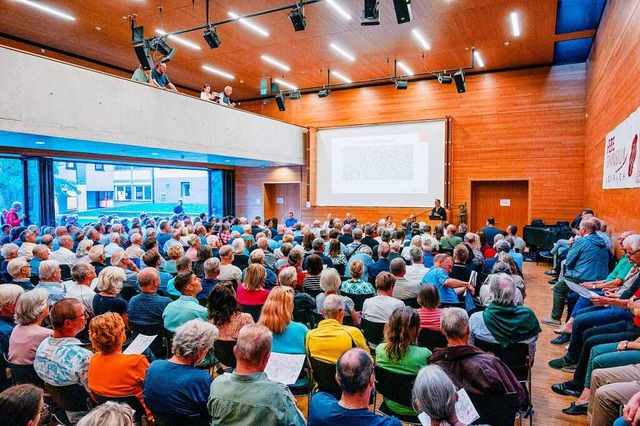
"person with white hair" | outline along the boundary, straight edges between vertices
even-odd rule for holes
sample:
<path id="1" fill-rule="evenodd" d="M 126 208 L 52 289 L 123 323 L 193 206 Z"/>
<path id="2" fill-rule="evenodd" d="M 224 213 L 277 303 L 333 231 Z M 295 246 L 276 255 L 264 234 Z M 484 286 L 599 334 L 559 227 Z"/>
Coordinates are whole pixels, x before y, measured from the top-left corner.
<path id="1" fill-rule="evenodd" d="M 43 288 L 49 293 L 49 301 L 51 305 L 55 304 L 58 301 L 66 297 L 66 289 L 62 284 L 60 264 L 55 260 L 48 260 L 40 263 L 39 270 L 39 276 L 40 280 L 37 288 Z"/>
<path id="2" fill-rule="evenodd" d="M 76 263 L 83 262 L 91 262 L 89 255 L 89 250 L 93 247 L 94 243 L 91 239 L 84 239 L 77 244 L 76 251 L 76 255 L 77 259 Z"/>
<path id="3" fill-rule="evenodd" d="M 8 354 L 10 337 L 16 325 L 14 321 L 15 310 L 17 302 L 24 292 L 23 288 L 14 284 L 4 284 L 0 286 L 0 351 L 3 354 Z"/>
<path id="4" fill-rule="evenodd" d="M 425 413 L 431 420 L 431 426 L 439 426 L 446 424 L 453 426 L 465 426 L 458 419 L 455 406 L 458 398 L 456 388 L 452 381 L 442 369 L 436 365 L 429 365 L 422 368 L 419 372 L 414 383 L 412 394 L 417 409 L 421 412 Z"/>
<path id="5" fill-rule="evenodd" d="M 141 259 L 145 252 L 141 246 L 143 238 L 141 234 L 137 232 L 133 232 L 129 238 L 131 244 L 126 250 L 127 255 L 132 259 Z"/>
<path id="6" fill-rule="evenodd" d="M 194 415 L 198 415 L 209 424 L 210 418 L 207 408 L 207 402 L 213 378 L 206 370 L 196 368 L 208 354 L 218 337 L 218 330 L 214 325 L 200 319 L 193 319 L 178 327 L 172 341 L 172 350 L 173 356 L 167 360 L 157 360 L 152 362 L 147 372 L 143 386 L 143 393 L 145 402 L 148 407 L 156 416 L 169 417 L 184 417 Z"/>
<path id="7" fill-rule="evenodd" d="M 178 246 L 182 248 L 183 246 L 181 242 L 182 231 L 179 229 L 172 229 L 170 235 L 171 233 L 171 238 L 167 240 L 162 248 L 163 253 L 167 253 L 170 246 Z"/>
<path id="8" fill-rule="evenodd" d="M 351 316 L 353 326 L 359 326 L 360 322 L 360 317 L 355 309 L 355 305 L 352 299 L 346 296 L 339 295 L 339 291 L 342 283 L 338 272 L 333 268 L 328 268 L 321 272 L 320 282 L 320 286 L 324 293 L 321 293 L 316 296 L 316 302 L 317 312 L 321 312 L 324 301 L 326 297 L 333 294 L 339 296 L 343 301 L 345 305 L 345 312 Z"/>
<path id="9" fill-rule="evenodd" d="M 58 239 L 59 244 L 59 248 L 51 254 L 50 259 L 58 261 L 59 264 L 72 266 L 76 263 L 77 259 L 76 254 L 72 251 L 73 247 L 73 238 L 69 235 L 61 235 Z"/>
<path id="10" fill-rule="evenodd" d="M 2 245 L 1 252 L 3 259 L 2 263 L 0 267 L 0 271 L 6 283 L 11 281 L 11 277 L 7 271 L 8 263 L 12 260 L 19 257 L 19 248 L 16 244 L 10 243 Z"/>
<path id="11" fill-rule="evenodd" d="M 111 266 L 115 266 L 123 269 L 126 276 L 123 286 L 125 288 L 132 288 L 136 293 L 140 293 L 140 287 L 138 283 L 138 276 L 139 270 L 122 248 L 119 248 L 113 252 L 111 258 Z"/>
<path id="12" fill-rule="evenodd" d="M 22 242 L 19 249 L 19 256 L 26 258 L 27 261 L 30 261 L 33 257 L 32 251 L 36 244 L 36 240 L 37 238 L 36 234 L 32 231 L 27 229 L 20 233 L 19 237 Z"/>
<path id="13" fill-rule="evenodd" d="M 107 312 L 114 312 L 120 314 L 127 324 L 127 316 L 128 304 L 126 300 L 118 296 L 123 287 L 123 283 L 126 277 L 124 270 L 118 267 L 110 266 L 103 269 L 98 276 L 98 282 L 97 289 L 99 293 L 94 296 L 93 303 L 93 311 L 95 315 L 100 315 Z"/>
<path id="14" fill-rule="evenodd" d="M 109 239 L 110 243 L 104 247 L 106 257 L 110 259 L 113 253 L 113 252 L 122 248 L 120 244 L 121 240 L 121 235 L 117 232 L 113 232 L 109 234 Z"/>
<path id="15" fill-rule="evenodd" d="M 98 275 L 100 274 L 103 269 L 107 267 L 106 263 L 106 256 L 104 250 L 104 246 L 100 245 L 96 245 L 94 241 L 94 246 L 88 251 L 88 256 Z"/>
<path id="16" fill-rule="evenodd" d="M 128 404 L 120 404 L 112 401 L 108 401 L 99 405 L 79 420 L 76 426 L 101 426 L 105 425 L 130 426 L 134 426 L 134 411 Z"/>
<path id="17" fill-rule="evenodd" d="M 95 268 L 89 262 L 79 262 L 74 265 L 71 270 L 73 281 L 67 283 L 66 288 L 67 292 L 66 296 L 79 300 L 83 305 L 89 314 L 93 315 L 93 300 L 96 294 L 93 289 L 97 284 Z"/>
<path id="18" fill-rule="evenodd" d="M 30 280 L 31 274 L 31 265 L 25 258 L 19 257 L 8 262 L 7 271 L 11 276 L 13 278 L 12 283 L 20 286 L 26 291 L 31 291 L 34 287 Z"/>

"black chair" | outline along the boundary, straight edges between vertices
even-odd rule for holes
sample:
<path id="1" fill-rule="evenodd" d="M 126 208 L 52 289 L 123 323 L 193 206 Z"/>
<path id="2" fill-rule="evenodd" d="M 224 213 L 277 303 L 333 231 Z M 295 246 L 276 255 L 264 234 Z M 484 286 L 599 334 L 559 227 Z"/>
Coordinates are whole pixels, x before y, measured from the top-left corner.
<path id="1" fill-rule="evenodd" d="M 157 426 L 210 426 L 210 421 L 198 414 L 187 416 L 171 416 L 159 415 L 154 413 L 154 425 Z"/>
<path id="2" fill-rule="evenodd" d="M 446 337 L 441 332 L 437 330 L 433 330 L 425 328 L 421 328 L 418 337 L 418 346 L 427 348 L 433 351 L 437 348 L 442 348 L 447 347 L 448 343 Z"/>
<path id="3" fill-rule="evenodd" d="M 251 315 L 255 322 L 258 322 L 259 318 L 260 318 L 261 312 L 263 305 L 243 305 L 241 304 L 242 311 Z"/>
<path id="4" fill-rule="evenodd" d="M 417 301 L 417 297 L 413 297 L 415 298 L 404 299 L 400 299 L 406 306 L 411 307 L 415 309 L 417 309 L 420 307 Z"/>
<path id="5" fill-rule="evenodd" d="M 233 349 L 235 347 L 236 341 L 231 341 L 217 340 L 214 344 L 214 353 L 216 360 L 225 366 L 234 369 L 236 368 L 237 362 Z"/>
<path id="6" fill-rule="evenodd" d="M 441 302 L 440 307 L 441 308 L 460 308 L 465 309 L 465 304 L 464 302 L 460 302 L 450 303 Z"/>
<path id="7" fill-rule="evenodd" d="M 36 386 L 40 388 L 44 388 L 44 384 L 43 380 L 39 377 L 35 371 L 33 364 L 29 365 L 22 365 L 11 363 L 8 359 L 7 355 L 3 353 L 4 363 L 7 365 L 11 372 L 12 385 L 27 384 L 31 384 Z"/>
<path id="8" fill-rule="evenodd" d="M 474 425 L 483 425 L 488 424 L 494 426 L 513 426 L 519 411 L 518 396 L 514 391 L 513 393 L 486 395 L 488 394 L 478 395 L 468 395 L 480 417 L 480 418 L 473 422 Z"/>
<path id="9" fill-rule="evenodd" d="M 145 416 L 145 410 L 140 401 L 135 395 L 130 395 L 121 397 L 117 397 L 101 395 L 93 391 L 93 394 L 98 404 L 102 404 L 108 401 L 115 402 L 119 404 L 126 404 L 134 410 L 134 422 L 137 424 L 141 424 L 143 416 Z"/>
<path id="10" fill-rule="evenodd" d="M 341 397 L 342 391 L 335 378 L 336 374 L 336 364 L 318 360 L 312 357 L 308 357 L 312 382 L 316 385 L 315 390 L 329 393 L 339 400 Z"/>
<path id="11" fill-rule="evenodd" d="M 64 281 L 68 281 L 73 279 L 71 272 L 71 267 L 68 265 L 64 264 L 60 264 L 61 275 L 61 279 Z"/>
<path id="12" fill-rule="evenodd" d="M 384 341 L 384 329 L 385 323 L 380 323 L 369 321 L 362 317 L 361 322 L 361 328 L 364 336 L 372 352 L 375 352 L 375 347 Z"/>
<path id="13" fill-rule="evenodd" d="M 123 287 L 120 292 L 119 295 L 128 302 L 128 301 L 132 300 L 130 299 L 140 293 L 139 292 L 139 291 L 132 287 Z"/>
<path id="14" fill-rule="evenodd" d="M 168 359 L 170 352 L 170 348 L 168 339 L 165 332 L 165 329 L 161 323 L 158 324 L 146 325 L 137 324 L 130 322 L 130 326 L 132 331 L 132 336 L 134 339 L 140 334 L 151 336 L 155 335 L 157 336 L 150 345 L 149 348 L 157 359 Z"/>
<path id="15" fill-rule="evenodd" d="M 340 294 L 349 297 L 353 301 L 355 306 L 355 310 L 359 312 L 362 311 L 363 305 L 365 300 L 374 296 L 374 294 L 357 294 L 342 292 L 341 290 Z"/>
<path id="16" fill-rule="evenodd" d="M 52 399 L 52 405 L 51 412 L 58 421 L 66 425 L 72 425 L 64 416 L 58 416 L 56 411 L 60 410 L 72 412 L 88 412 L 92 407 L 91 399 L 85 388 L 81 385 L 57 386 L 50 385 L 45 383 L 45 392 L 49 394 Z"/>
<path id="17" fill-rule="evenodd" d="M 375 387 L 374 408 L 376 404 L 377 397 L 380 393 L 386 399 L 395 403 L 411 407 L 412 405 L 412 389 L 417 375 L 399 374 L 385 369 L 376 365 L 375 368 Z M 392 411 L 383 401 L 378 410 L 387 415 L 396 417 L 403 422 L 412 424 L 421 425 L 417 416 L 407 416 L 398 414 Z"/>
<path id="18" fill-rule="evenodd" d="M 305 289 L 304 292 L 308 294 L 314 298 L 314 299 L 320 294 L 324 293 L 324 291 L 322 290 L 317 290 Z"/>

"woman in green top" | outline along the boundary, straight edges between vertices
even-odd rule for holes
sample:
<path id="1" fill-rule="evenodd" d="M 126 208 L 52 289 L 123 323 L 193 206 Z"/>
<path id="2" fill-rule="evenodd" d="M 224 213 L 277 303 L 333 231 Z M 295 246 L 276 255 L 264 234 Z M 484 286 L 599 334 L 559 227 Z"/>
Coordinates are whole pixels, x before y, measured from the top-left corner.
<path id="1" fill-rule="evenodd" d="M 384 331 L 385 342 L 376 347 L 376 365 L 386 370 L 400 374 L 415 375 L 428 363 L 431 353 L 430 349 L 414 346 L 420 329 L 420 317 L 416 310 L 410 307 L 397 307 L 391 315 Z M 414 416 L 418 414 L 413 408 L 395 403 L 385 398 L 384 402 L 392 411 L 400 415 Z"/>

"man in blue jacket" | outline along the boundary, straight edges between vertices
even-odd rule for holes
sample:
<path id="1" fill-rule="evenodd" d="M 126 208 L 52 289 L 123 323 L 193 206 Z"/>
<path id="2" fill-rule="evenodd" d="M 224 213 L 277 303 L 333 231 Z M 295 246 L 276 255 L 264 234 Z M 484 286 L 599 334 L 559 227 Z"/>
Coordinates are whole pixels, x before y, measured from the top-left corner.
<path id="1" fill-rule="evenodd" d="M 608 274 L 609 251 L 606 242 L 596 233 L 597 225 L 593 220 L 588 219 L 581 222 L 579 230 L 579 238 L 574 241 L 569 250 L 565 264 L 565 274 L 553 287 L 553 306 L 551 316 L 541 321 L 545 324 L 559 326 L 569 292 L 568 281 L 580 284 L 586 281 L 595 281 L 604 279 Z"/>

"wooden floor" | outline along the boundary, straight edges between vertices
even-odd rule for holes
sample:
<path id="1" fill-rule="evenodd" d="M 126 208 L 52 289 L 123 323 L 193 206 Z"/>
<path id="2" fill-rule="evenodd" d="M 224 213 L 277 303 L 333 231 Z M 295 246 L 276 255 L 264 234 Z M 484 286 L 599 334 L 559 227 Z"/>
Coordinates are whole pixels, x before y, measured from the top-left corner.
<path id="1" fill-rule="evenodd" d="M 533 370 L 533 400 L 535 412 L 533 424 L 541 426 L 582 426 L 590 424 L 586 416 L 567 416 L 560 411 L 576 399 L 557 395 L 551 391 L 551 384 L 571 379 L 571 374 L 552 369 L 546 364 L 549 360 L 563 356 L 565 351 L 563 346 L 550 345 L 549 341 L 557 336 L 552 332 L 553 328 L 541 323 L 542 332 L 538 342 L 535 363 Z M 527 297 L 524 304 L 534 309 L 539 321 L 548 316 L 551 310 L 552 286 L 547 283 L 549 277 L 543 274 L 548 267 L 529 262 L 524 262 L 524 276 L 527 289 Z M 297 404 L 306 417 L 307 411 L 307 397 L 297 397 Z M 523 424 L 528 424 L 528 418 Z"/>

